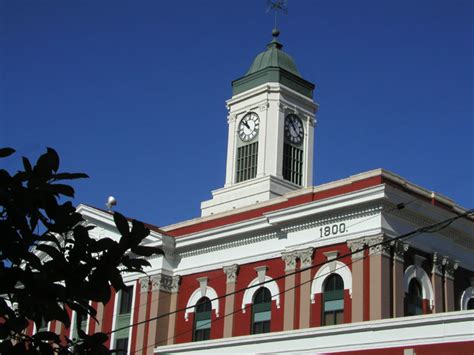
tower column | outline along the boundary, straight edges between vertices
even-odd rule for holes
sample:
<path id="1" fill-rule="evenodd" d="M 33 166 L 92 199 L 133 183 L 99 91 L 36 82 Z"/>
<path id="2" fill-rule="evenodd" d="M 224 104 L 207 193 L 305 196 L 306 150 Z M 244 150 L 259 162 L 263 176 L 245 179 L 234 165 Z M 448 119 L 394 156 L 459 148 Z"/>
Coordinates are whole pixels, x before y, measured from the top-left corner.
<path id="1" fill-rule="evenodd" d="M 445 284 L 444 282 L 445 290 L 444 288 L 445 296 L 445 312 L 455 311 L 454 292 L 454 274 L 457 269 L 459 264 L 457 261 L 447 258 L 446 257 L 445 272 Z"/>
<path id="2" fill-rule="evenodd" d="M 365 242 L 364 237 L 360 239 L 352 240 L 347 242 L 348 246 L 353 253 L 352 256 L 352 316 L 351 322 L 359 322 L 363 321 L 364 309 L 364 250 Z"/>
<path id="3" fill-rule="evenodd" d="M 282 252 L 282 258 L 285 263 L 285 275 L 289 275 L 285 277 L 284 317 L 283 322 L 283 330 L 290 330 L 294 329 L 295 298 L 295 278 L 296 262 L 297 254 L 294 252 Z"/>
<path id="4" fill-rule="evenodd" d="M 167 345 L 174 344 L 175 329 L 176 323 L 176 319 L 177 301 L 180 278 L 179 274 L 172 277 L 171 284 L 169 287 L 170 293 L 171 291 L 171 296 L 169 312 L 170 313 L 168 325 L 168 336 Z"/>
<path id="5" fill-rule="evenodd" d="M 400 241 L 394 241 L 391 243 L 393 246 L 393 266 L 392 299 L 393 299 L 392 306 L 392 317 L 404 317 L 404 287 L 403 283 L 404 275 L 404 257 L 405 253 L 408 249 L 409 245 Z"/>
<path id="6" fill-rule="evenodd" d="M 225 187 L 231 186 L 235 180 L 235 167 L 234 163 L 235 159 L 235 149 L 236 127 L 236 118 L 235 114 L 231 114 L 229 113 L 227 121 L 228 121 L 228 128 L 229 126 L 228 135 L 227 158 L 226 174 Z"/>
<path id="7" fill-rule="evenodd" d="M 301 329 L 310 327 L 311 300 L 311 273 L 312 259 L 314 248 L 311 247 L 306 249 L 298 251 L 298 256 L 300 259 L 300 268 L 303 269 L 309 268 L 300 273 L 300 295 L 299 324 L 299 328 Z"/>
<path id="8" fill-rule="evenodd" d="M 224 266 L 223 270 L 227 277 L 226 286 L 226 292 L 224 316 L 224 322 L 223 337 L 231 337 L 233 334 L 233 318 L 234 306 L 236 282 L 238 269 L 238 264 L 228 266 Z"/>
<path id="9" fill-rule="evenodd" d="M 138 323 L 143 322 L 146 318 L 147 306 L 147 302 L 149 290 L 150 281 L 148 277 L 144 277 L 139 280 L 139 286 L 140 288 L 138 304 Z M 145 347 L 144 341 L 145 327 L 145 323 L 137 325 L 137 335 L 135 343 L 135 347 L 134 352 L 137 352 Z"/>
<path id="10" fill-rule="evenodd" d="M 433 313 L 438 313 L 444 311 L 444 305 L 443 298 L 444 298 L 443 291 L 444 293 L 443 286 L 443 266 L 446 260 L 439 255 L 439 254 L 435 252 L 432 257 L 432 283 L 434 294 L 434 302 Z"/>
<path id="11" fill-rule="evenodd" d="M 367 238 L 367 244 L 369 245 L 370 269 L 370 320 L 375 320 L 389 318 L 390 316 L 390 249 L 388 244 L 378 244 L 384 242 L 387 238 L 383 235 Z"/>
<path id="12" fill-rule="evenodd" d="M 170 315 L 161 318 L 155 319 L 161 315 L 167 314 L 170 312 L 173 298 L 172 294 L 177 292 L 178 285 L 176 281 L 180 280 L 164 274 L 158 274 L 151 277 L 151 294 L 149 307 L 149 318 L 151 319 L 148 326 L 147 341 L 146 351 L 142 352 L 145 354 L 153 354 L 155 346 L 168 344 L 170 338 L 175 335 L 169 334 Z"/>

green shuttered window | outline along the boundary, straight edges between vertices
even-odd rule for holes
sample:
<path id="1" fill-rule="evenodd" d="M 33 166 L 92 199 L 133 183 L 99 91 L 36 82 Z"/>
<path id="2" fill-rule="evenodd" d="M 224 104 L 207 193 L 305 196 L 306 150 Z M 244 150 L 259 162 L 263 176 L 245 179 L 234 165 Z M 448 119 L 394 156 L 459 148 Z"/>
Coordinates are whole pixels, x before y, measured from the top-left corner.
<path id="1" fill-rule="evenodd" d="M 271 316 L 271 293 L 267 288 L 263 287 L 255 292 L 252 307 L 252 334 L 266 333 L 270 332 Z"/>
<path id="2" fill-rule="evenodd" d="M 406 296 L 407 311 L 406 313 L 408 316 L 419 315 L 423 314 L 422 303 L 422 292 L 420 283 L 415 278 L 410 281 L 408 293 Z"/>
<path id="3" fill-rule="evenodd" d="M 210 301 L 208 297 L 204 297 L 199 299 L 195 307 L 195 316 L 193 336 L 193 341 L 210 340 L 211 324 L 211 316 L 212 306 Z"/>
<path id="4" fill-rule="evenodd" d="M 118 311 L 115 328 L 116 329 L 125 328 L 120 330 L 115 333 L 116 338 L 115 343 L 115 347 L 118 351 L 117 354 L 127 354 L 128 345 L 129 329 L 127 326 L 130 326 L 133 294 L 133 286 L 129 286 L 124 290 L 120 291 L 118 298 L 118 305 L 117 309 Z"/>
<path id="5" fill-rule="evenodd" d="M 344 286 L 343 281 L 340 275 L 336 274 L 331 274 L 326 280 L 324 285 L 323 298 L 323 317 L 322 321 L 323 325 L 330 325 L 341 324 L 343 323 L 344 305 Z"/>

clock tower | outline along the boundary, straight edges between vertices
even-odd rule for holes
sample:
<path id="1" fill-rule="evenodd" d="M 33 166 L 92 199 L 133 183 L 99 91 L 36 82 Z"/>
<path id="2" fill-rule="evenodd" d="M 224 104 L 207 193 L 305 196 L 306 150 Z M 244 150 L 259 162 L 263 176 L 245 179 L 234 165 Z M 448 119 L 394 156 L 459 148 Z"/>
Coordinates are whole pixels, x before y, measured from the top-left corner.
<path id="1" fill-rule="evenodd" d="M 201 203 L 201 215 L 205 216 L 227 211 L 265 201 L 282 195 L 294 190 L 312 186 L 313 155 L 315 116 L 318 106 L 313 100 L 314 85 L 302 78 L 292 58 L 282 50 L 282 44 L 278 41 L 279 31 L 275 29 L 273 33 L 273 40 L 267 45 L 267 49 L 256 57 L 246 75 L 232 82 L 232 97 L 227 102 L 229 127 L 227 153 L 226 180 L 223 188 L 212 191 L 213 199 Z"/>

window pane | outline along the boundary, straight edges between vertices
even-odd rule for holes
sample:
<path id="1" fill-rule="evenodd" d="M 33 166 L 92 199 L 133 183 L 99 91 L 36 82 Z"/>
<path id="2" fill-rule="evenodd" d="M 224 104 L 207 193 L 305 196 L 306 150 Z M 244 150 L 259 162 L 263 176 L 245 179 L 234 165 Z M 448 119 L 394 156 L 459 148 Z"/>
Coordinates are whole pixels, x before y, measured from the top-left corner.
<path id="1" fill-rule="evenodd" d="M 326 301 L 324 303 L 324 309 L 326 312 L 331 311 L 338 310 L 342 310 L 344 306 L 343 301 L 344 303 L 343 299 L 338 300 Z"/>
<path id="2" fill-rule="evenodd" d="M 120 355 L 125 355 L 127 354 L 128 346 L 128 338 L 122 338 L 116 340 L 116 345 L 115 347 L 117 351 L 115 354 Z"/>
<path id="3" fill-rule="evenodd" d="M 205 320 L 202 320 L 196 321 L 196 329 L 206 329 L 211 327 L 211 320 L 209 319 Z"/>
<path id="4" fill-rule="evenodd" d="M 407 315 L 419 315 L 423 314 L 422 305 L 422 295 L 421 286 L 417 279 L 411 279 L 409 286 L 409 291 L 406 296 L 407 306 Z"/>
<path id="5" fill-rule="evenodd" d="M 332 312 L 328 312 L 324 314 L 324 325 L 331 325 L 335 324 L 334 321 L 335 321 L 334 317 L 334 313 Z"/>
<path id="6" fill-rule="evenodd" d="M 42 318 L 37 331 L 47 331 L 48 327 L 48 322 L 43 318 Z"/>
<path id="7" fill-rule="evenodd" d="M 133 288 L 134 287 L 130 286 L 120 292 L 119 310 L 119 314 L 122 314 L 131 313 L 132 300 L 133 292 Z"/>
<path id="8" fill-rule="evenodd" d="M 336 317 L 335 322 L 335 324 L 343 324 L 344 322 L 343 316 L 343 312 L 342 311 L 338 311 L 337 313 L 336 311 L 335 319 Z"/>
<path id="9" fill-rule="evenodd" d="M 261 312 L 255 313 L 254 320 L 255 322 L 268 321 L 271 319 L 271 311 L 264 311 L 266 312 Z"/>

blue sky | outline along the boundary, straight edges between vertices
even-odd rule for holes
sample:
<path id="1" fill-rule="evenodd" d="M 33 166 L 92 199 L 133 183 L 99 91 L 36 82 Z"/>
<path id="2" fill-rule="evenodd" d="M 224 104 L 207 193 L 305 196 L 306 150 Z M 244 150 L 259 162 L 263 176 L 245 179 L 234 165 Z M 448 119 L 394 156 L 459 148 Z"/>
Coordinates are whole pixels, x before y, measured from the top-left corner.
<path id="1" fill-rule="evenodd" d="M 61 155 L 63 171 L 87 172 L 91 178 L 76 184 L 76 201 L 103 207 L 108 195 L 115 195 L 119 202 L 118 211 L 159 226 L 199 216 L 201 201 L 210 199 L 212 190 L 224 186 L 227 128 L 225 101 L 231 97 L 231 81 L 244 75 L 253 59 L 271 39 L 273 16 L 265 13 L 265 0 L 217 1 L 82 1 L 76 0 L 46 1 L 0 0 L 0 145 L 16 148 L 19 156 L 2 161 L 6 169 L 15 170 L 20 156 L 37 157 L 50 145 Z M 290 1 L 288 14 L 280 19 L 281 40 L 285 50 L 293 56 L 302 75 L 316 85 L 315 100 L 321 105 L 315 134 L 314 185 L 327 182 L 379 167 L 388 169 L 415 183 L 448 196 L 467 208 L 474 208 L 473 47 L 473 2 L 469 0 L 377 0 Z"/>

